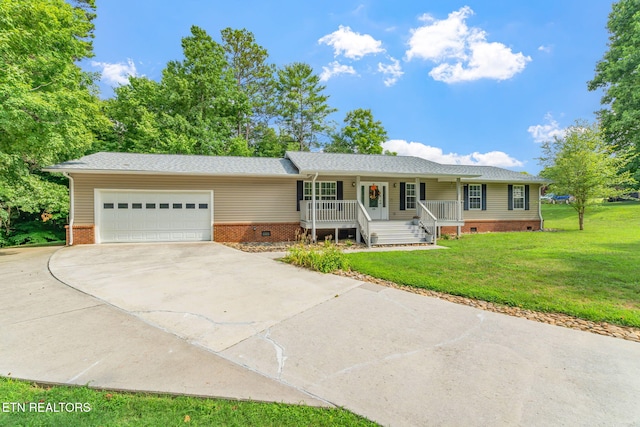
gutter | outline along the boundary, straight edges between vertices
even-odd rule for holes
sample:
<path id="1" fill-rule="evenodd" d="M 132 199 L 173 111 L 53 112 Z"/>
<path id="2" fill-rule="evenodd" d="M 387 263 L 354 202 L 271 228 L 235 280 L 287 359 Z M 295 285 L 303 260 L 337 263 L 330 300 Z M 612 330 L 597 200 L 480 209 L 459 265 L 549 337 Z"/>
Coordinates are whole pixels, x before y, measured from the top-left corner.
<path id="1" fill-rule="evenodd" d="M 74 214 L 74 180 L 72 176 L 70 176 L 68 172 L 62 172 L 63 176 L 67 177 L 69 180 L 70 207 L 69 218 L 69 238 L 68 245 L 71 246 L 73 245 L 73 236 Z"/>

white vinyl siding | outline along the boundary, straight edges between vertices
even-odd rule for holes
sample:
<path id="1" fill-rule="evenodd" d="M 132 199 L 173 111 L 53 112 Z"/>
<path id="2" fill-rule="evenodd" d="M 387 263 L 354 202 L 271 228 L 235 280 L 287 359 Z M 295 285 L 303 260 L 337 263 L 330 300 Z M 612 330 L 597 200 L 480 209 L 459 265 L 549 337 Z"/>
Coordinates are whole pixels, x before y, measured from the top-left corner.
<path id="1" fill-rule="evenodd" d="M 486 189 L 486 196 L 487 210 L 473 210 L 463 211 L 463 218 L 466 220 L 527 220 L 540 219 L 539 214 L 538 197 L 530 196 L 530 210 L 521 209 L 513 210 L 508 210 L 508 184 L 504 183 L 488 183 Z M 537 183 L 530 186 L 530 195 L 537 195 L 539 186 Z"/>
<path id="2" fill-rule="evenodd" d="M 205 190 L 214 192 L 215 200 L 213 216 L 216 224 L 222 224 L 271 222 L 292 223 L 300 220 L 300 214 L 296 210 L 296 180 L 280 178 L 183 176 L 135 174 L 75 174 L 75 225 L 94 224 L 94 193 L 95 189 L 187 191 Z"/>

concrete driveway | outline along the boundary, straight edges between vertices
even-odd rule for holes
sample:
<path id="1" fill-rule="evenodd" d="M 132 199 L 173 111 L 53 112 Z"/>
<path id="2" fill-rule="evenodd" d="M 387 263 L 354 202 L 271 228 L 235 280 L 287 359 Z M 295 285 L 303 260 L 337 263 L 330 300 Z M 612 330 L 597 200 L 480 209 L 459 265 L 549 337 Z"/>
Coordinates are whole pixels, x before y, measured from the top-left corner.
<path id="1" fill-rule="evenodd" d="M 49 268 L 58 279 L 88 295 L 57 289 L 90 306 L 75 310 L 78 323 L 92 323 L 90 304 L 117 313 L 123 319 L 105 332 L 123 334 L 140 348 L 145 348 L 145 333 L 131 333 L 132 327 L 204 352 L 235 375 L 247 374 L 244 392 L 235 384 L 227 395 L 290 401 L 297 397 L 311 404 L 333 404 L 345 407 L 385 425 L 640 425 L 640 344 L 506 316 L 336 276 L 305 271 L 255 254 L 247 254 L 216 244 L 87 245 L 61 249 L 52 255 Z M 83 380 L 104 381 L 106 373 L 100 366 L 107 357 L 90 356 L 77 366 Z M 132 364 L 140 363 L 118 355 L 124 373 L 114 368 L 108 374 L 125 388 Z M 100 337 L 89 335 L 80 340 L 88 353 Z M 171 366 L 148 347 L 149 363 Z M 0 374 L 11 368 L 0 352 Z M 215 384 L 216 395 L 224 394 L 224 385 Z M 197 369 L 211 370 L 204 359 Z M 50 358 L 65 359 L 65 354 L 52 354 Z M 20 361 L 12 358 L 12 363 L 19 368 Z"/>

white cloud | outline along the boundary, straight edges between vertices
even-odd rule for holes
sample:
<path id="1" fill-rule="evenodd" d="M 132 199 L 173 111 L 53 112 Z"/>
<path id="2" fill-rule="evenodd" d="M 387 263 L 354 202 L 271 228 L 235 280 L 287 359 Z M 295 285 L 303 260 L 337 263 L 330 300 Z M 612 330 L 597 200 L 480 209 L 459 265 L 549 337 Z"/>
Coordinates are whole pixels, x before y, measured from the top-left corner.
<path id="1" fill-rule="evenodd" d="M 386 77 L 384 81 L 385 86 L 389 87 L 394 85 L 397 81 L 404 73 L 398 60 L 392 57 L 388 58 L 393 62 L 389 64 L 378 63 L 378 71 L 384 74 Z"/>
<path id="2" fill-rule="evenodd" d="M 486 32 L 478 28 L 469 28 L 466 23 L 466 19 L 474 13 L 467 5 L 459 10 L 450 13 L 447 19 L 437 20 L 431 16 L 426 14 L 419 19 L 426 23 L 421 27 L 411 30 L 411 36 L 408 43 L 410 48 L 406 51 L 406 59 L 409 61 L 415 58 L 433 61 L 438 65 L 431 70 L 429 75 L 436 80 L 451 83 L 476 80 L 484 78 L 499 80 L 507 80 L 523 70 L 531 58 L 521 53 L 513 53 L 512 49 L 501 43 L 486 41 Z"/>
<path id="3" fill-rule="evenodd" d="M 324 44 L 334 47 L 334 56 L 342 55 L 351 59 L 359 59 L 366 55 L 380 53 L 386 51 L 381 47 L 382 42 L 374 39 L 371 35 L 353 32 L 350 27 L 340 25 L 338 30 L 330 34 L 324 36 L 318 40 L 318 44 Z"/>
<path id="4" fill-rule="evenodd" d="M 557 121 L 553 117 L 550 113 L 547 113 L 544 118 L 546 122 L 545 124 L 541 124 L 529 126 L 528 131 L 533 138 L 535 142 L 540 143 L 548 141 L 552 141 L 554 137 L 563 138 L 566 132 L 566 129 L 560 127 Z"/>
<path id="5" fill-rule="evenodd" d="M 552 50 L 552 46 L 546 46 L 542 45 L 538 47 L 538 51 L 541 51 L 546 53 L 550 53 Z"/>
<path id="6" fill-rule="evenodd" d="M 355 70 L 352 66 L 344 65 L 336 61 L 335 61 L 327 65 L 322 67 L 323 71 L 320 75 L 320 81 L 326 81 L 335 76 L 341 74 L 346 74 L 355 75 L 357 74 Z"/>
<path id="7" fill-rule="evenodd" d="M 134 62 L 130 59 L 128 59 L 126 64 L 121 62 L 119 63 L 111 63 L 92 61 L 91 64 L 93 67 L 102 68 L 102 75 L 101 79 L 106 83 L 113 85 L 127 85 L 129 76 L 137 76 L 137 71 Z"/>
<path id="8" fill-rule="evenodd" d="M 409 40 L 410 49 L 405 53 L 409 61 L 415 57 L 435 61 L 439 61 L 451 58 L 465 59 L 465 40 L 469 34 L 469 30 L 465 23 L 465 19 L 474 13 L 469 7 L 465 6 L 458 11 L 450 13 L 447 19 L 439 21 L 427 14 L 423 15 L 419 19 L 427 24 L 411 31 L 411 36 Z"/>
<path id="9" fill-rule="evenodd" d="M 506 167 L 522 167 L 524 163 L 516 159 L 501 151 L 493 151 L 485 153 L 474 152 L 470 154 L 462 155 L 455 153 L 444 153 L 441 148 L 431 146 L 416 142 L 408 142 L 404 140 L 389 140 L 382 144 L 383 148 L 401 155 L 419 157 L 436 162 L 446 164 L 471 165 Z"/>

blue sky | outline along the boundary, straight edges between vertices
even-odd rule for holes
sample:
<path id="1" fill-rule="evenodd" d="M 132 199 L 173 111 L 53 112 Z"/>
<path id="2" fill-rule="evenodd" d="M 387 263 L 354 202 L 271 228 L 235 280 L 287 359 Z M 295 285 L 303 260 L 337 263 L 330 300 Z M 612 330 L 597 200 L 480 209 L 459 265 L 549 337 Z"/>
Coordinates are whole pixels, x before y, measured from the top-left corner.
<path id="1" fill-rule="evenodd" d="M 393 2 L 350 0 L 316 2 L 292 1 L 246 1 L 226 2 L 195 0 L 170 1 L 160 0 L 98 0 L 93 60 L 82 65 L 89 70 L 102 72 L 101 90 L 104 98 L 112 95 L 111 87 L 125 83 L 128 75 L 143 75 L 158 80 L 168 60 L 182 59 L 180 39 L 187 36 L 191 25 L 201 26 L 215 39 L 220 41 L 220 30 L 227 27 L 244 28 L 254 33 L 257 42 L 268 50 L 271 62 L 279 66 L 294 62 L 307 62 L 322 77 L 331 106 L 339 110 L 331 118 L 340 124 L 346 113 L 354 108 L 369 108 L 385 127 L 390 138 L 385 147 L 404 155 L 415 155 L 443 163 L 491 165 L 533 173 L 539 172 L 540 142 L 554 135 L 562 135 L 562 130 L 578 119 L 594 120 L 602 93 L 586 91 L 586 82 L 593 78 L 595 65 L 607 48 L 606 24 L 612 0 L 557 0 L 397 1 Z"/>

